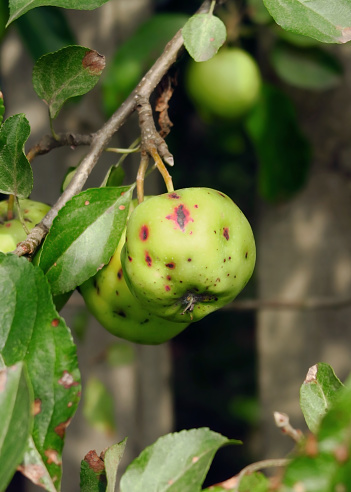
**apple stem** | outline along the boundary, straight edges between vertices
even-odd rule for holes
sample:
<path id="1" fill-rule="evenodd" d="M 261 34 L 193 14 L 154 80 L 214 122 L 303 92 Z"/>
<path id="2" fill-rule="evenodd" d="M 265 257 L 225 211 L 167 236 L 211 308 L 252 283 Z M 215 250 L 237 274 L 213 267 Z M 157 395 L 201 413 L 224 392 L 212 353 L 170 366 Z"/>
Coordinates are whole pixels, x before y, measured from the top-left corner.
<path id="1" fill-rule="evenodd" d="M 150 153 L 155 162 L 157 168 L 161 174 L 166 185 L 167 191 L 169 192 L 173 192 L 174 188 L 172 178 L 168 171 L 159 154 L 156 148 L 150 148 Z"/>
<path id="2" fill-rule="evenodd" d="M 145 176 L 149 161 L 149 158 L 146 152 L 142 152 L 141 159 L 137 174 L 136 181 L 137 193 L 138 203 L 141 203 L 144 199 L 144 184 Z"/>
<path id="3" fill-rule="evenodd" d="M 15 195 L 11 194 L 8 199 L 7 216 L 7 220 L 12 220 L 14 217 L 14 209 Z"/>
<path id="4" fill-rule="evenodd" d="M 214 11 L 215 5 L 216 7 L 217 0 L 212 0 L 209 10 L 208 14 L 210 15 L 208 16 L 212 16 Z"/>
<path id="5" fill-rule="evenodd" d="M 17 211 L 18 215 L 18 217 L 26 234 L 28 235 L 30 231 L 29 230 L 27 227 L 25 222 L 24 219 L 20 205 L 18 197 L 16 196 L 15 198 Z"/>

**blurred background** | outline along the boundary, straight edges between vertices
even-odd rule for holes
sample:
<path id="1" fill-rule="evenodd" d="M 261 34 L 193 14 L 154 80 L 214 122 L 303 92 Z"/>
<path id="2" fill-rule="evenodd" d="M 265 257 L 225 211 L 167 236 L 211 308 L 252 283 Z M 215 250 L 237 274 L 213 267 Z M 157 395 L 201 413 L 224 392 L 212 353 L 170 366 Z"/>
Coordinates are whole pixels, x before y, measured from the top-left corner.
<path id="1" fill-rule="evenodd" d="M 61 312 L 76 339 L 83 382 L 82 402 L 67 433 L 64 457 L 63 491 L 78 491 L 80 461 L 93 448 L 99 454 L 104 448 L 129 436 L 122 469 L 145 447 L 167 432 L 204 426 L 244 443 L 219 450 L 208 475 L 206 485 L 225 480 L 254 460 L 286 456 L 294 444 L 274 426 L 273 411 L 287 412 L 294 427 L 306 430 L 299 406 L 299 389 L 310 366 L 318 362 L 330 363 L 342 381 L 350 373 L 351 312 L 351 129 L 351 45 L 324 45 L 310 38 L 282 31 L 274 22 L 260 0 L 228 0 L 216 11 L 229 30 L 225 48 L 239 48 L 249 55 L 258 69 L 256 74 L 259 91 L 254 101 L 238 116 L 231 118 L 211 114 L 194 96 L 190 86 L 191 58 L 184 52 L 171 70 L 174 89 L 168 113 L 174 126 L 166 140 L 176 162 L 171 172 L 175 187 L 208 186 L 226 192 L 250 219 L 257 243 L 257 264 L 254 276 L 234 304 L 194 324 L 169 343 L 158 346 L 138 346 L 113 337 L 89 315 L 79 294 L 75 293 Z M 4 95 L 6 116 L 24 112 L 32 129 L 26 151 L 50 130 L 46 107 L 33 90 L 31 79 L 34 62 L 43 54 L 74 43 L 96 50 L 106 56 L 106 68 L 99 83 L 88 95 L 68 102 L 54 122 L 55 131 L 96 132 L 128 95 L 174 34 L 202 2 L 179 0 L 112 0 L 94 11 L 76 11 L 45 7 L 33 9 L 4 30 L 6 2 L 1 3 L 0 87 Z M 69 168 L 77 165 L 87 150 L 60 148 L 33 161 L 34 182 L 33 199 L 53 204 L 59 195 L 62 182 Z M 128 147 L 139 134 L 135 114 L 113 139 L 113 146 Z M 99 186 L 110 166 L 118 161 L 112 154 L 104 155 L 86 186 Z M 166 188 L 155 172 L 147 179 L 146 194 L 163 193 Z M 124 160 L 125 183 L 134 182 L 139 156 Z M 16 476 L 8 491 L 41 490 Z M 251 87 L 249 77 L 243 70 L 236 75 L 244 87 Z"/>

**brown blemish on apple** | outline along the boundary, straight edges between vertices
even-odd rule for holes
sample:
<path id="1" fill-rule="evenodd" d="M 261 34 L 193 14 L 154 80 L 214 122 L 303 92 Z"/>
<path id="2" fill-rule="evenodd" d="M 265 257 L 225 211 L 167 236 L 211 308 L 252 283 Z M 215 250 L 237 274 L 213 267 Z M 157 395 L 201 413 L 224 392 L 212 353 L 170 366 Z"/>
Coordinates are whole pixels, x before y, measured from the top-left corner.
<path id="1" fill-rule="evenodd" d="M 175 263 L 173 262 L 168 262 L 170 263 L 166 263 L 165 266 L 170 269 L 174 269 L 175 267 Z"/>
<path id="2" fill-rule="evenodd" d="M 147 251 L 146 253 L 145 251 L 145 260 L 148 266 L 151 267 L 152 265 L 152 259 Z"/>
<path id="3" fill-rule="evenodd" d="M 223 227 L 223 235 L 228 242 L 229 239 L 229 230 L 226 226 L 224 229 Z"/>
<path id="4" fill-rule="evenodd" d="M 171 290 L 171 287 L 169 285 L 165 285 L 165 291 L 167 291 L 167 292 Z"/>
<path id="5" fill-rule="evenodd" d="M 173 193 L 168 194 L 168 197 L 172 199 L 180 199 L 180 196 L 176 193 L 175 192 Z"/>
<path id="6" fill-rule="evenodd" d="M 147 226 L 145 225 L 144 224 L 141 228 L 139 235 L 139 236 L 142 241 L 146 241 L 148 239 L 149 235 L 149 230 Z"/>
<path id="7" fill-rule="evenodd" d="M 180 204 L 179 206 L 175 208 L 173 214 L 165 216 L 167 220 L 173 220 L 177 227 L 184 232 L 185 230 L 186 225 L 190 222 L 194 222 L 194 221 L 190 215 L 190 213 L 188 209 L 183 205 L 185 204 Z"/>
<path id="8" fill-rule="evenodd" d="M 53 327 L 57 327 L 58 326 L 60 322 L 58 318 L 56 318 L 52 320 L 51 324 Z"/>
<path id="9" fill-rule="evenodd" d="M 128 256 L 128 259 L 131 263 L 132 261 L 132 257 L 130 256 Z"/>
<path id="10" fill-rule="evenodd" d="M 82 60 L 82 64 L 84 68 L 88 70 L 91 75 L 96 76 L 101 75 L 102 72 L 105 67 L 105 57 L 97 52 L 96 50 L 88 50 Z"/>
<path id="11" fill-rule="evenodd" d="M 121 280 L 123 276 L 123 271 L 121 267 L 117 273 L 117 276 L 119 280 Z"/>

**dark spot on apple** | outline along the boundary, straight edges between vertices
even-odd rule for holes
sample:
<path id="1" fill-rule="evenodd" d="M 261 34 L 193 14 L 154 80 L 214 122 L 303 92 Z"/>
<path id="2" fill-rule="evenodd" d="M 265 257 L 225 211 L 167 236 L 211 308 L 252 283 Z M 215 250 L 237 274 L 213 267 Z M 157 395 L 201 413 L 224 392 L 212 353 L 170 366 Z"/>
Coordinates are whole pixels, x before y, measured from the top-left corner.
<path id="1" fill-rule="evenodd" d="M 149 319 L 147 318 L 140 323 L 141 325 L 145 324 L 149 322 Z"/>
<path id="2" fill-rule="evenodd" d="M 229 230 L 226 226 L 224 229 L 223 227 L 223 235 L 228 242 L 229 239 Z"/>
<path id="3" fill-rule="evenodd" d="M 248 256 L 248 252 L 246 252 L 245 256 L 246 260 Z"/>
<path id="4" fill-rule="evenodd" d="M 149 234 L 149 230 L 147 226 L 145 225 L 144 224 L 141 228 L 139 236 L 142 241 L 146 241 L 148 238 Z"/>
<path id="5" fill-rule="evenodd" d="M 59 324 L 59 320 L 60 319 L 56 318 L 52 320 L 51 324 L 53 327 L 57 327 Z"/>
<path id="6" fill-rule="evenodd" d="M 195 203 L 194 208 L 198 208 L 198 205 L 196 204 Z"/>
<path id="7" fill-rule="evenodd" d="M 145 260 L 148 266 L 151 267 L 152 265 L 152 259 L 147 251 L 146 253 L 145 251 Z"/>
<path id="8" fill-rule="evenodd" d="M 231 256 L 227 258 L 229 259 L 227 260 L 231 260 Z"/>
<path id="9" fill-rule="evenodd" d="M 193 260 L 190 258 L 188 258 L 187 261 L 190 262 Z"/>
<path id="10" fill-rule="evenodd" d="M 115 292 L 117 296 L 119 295 L 119 291 L 116 290 Z"/>
<path id="11" fill-rule="evenodd" d="M 123 276 L 123 271 L 121 267 L 117 273 L 117 276 L 119 280 L 121 280 Z"/>
<path id="12" fill-rule="evenodd" d="M 226 260 L 226 259 L 224 259 L 223 261 L 225 264 Z"/>
<path id="13" fill-rule="evenodd" d="M 169 264 L 168 262 L 165 266 L 168 268 L 173 269 L 175 268 L 175 263 L 171 262 Z"/>
<path id="14" fill-rule="evenodd" d="M 222 193 L 218 191 L 218 194 L 223 197 L 226 198 L 226 196 Z"/>
<path id="15" fill-rule="evenodd" d="M 171 280 L 171 276 L 169 275 L 168 274 L 166 278 L 168 278 L 166 279 L 170 281 Z"/>
<path id="16" fill-rule="evenodd" d="M 8 222 L 9 223 L 4 224 L 6 225 L 4 226 L 8 228 L 11 227 L 12 224 Z"/>
<path id="17" fill-rule="evenodd" d="M 128 256 L 128 259 L 131 263 L 132 261 L 132 257 L 130 256 Z"/>
<path id="18" fill-rule="evenodd" d="M 170 198 L 175 199 L 180 199 L 180 196 L 176 193 L 171 193 L 167 196 Z"/>
<path id="19" fill-rule="evenodd" d="M 190 222 L 194 222 L 194 220 L 190 217 L 190 213 L 188 209 L 182 204 L 179 205 L 179 206 L 175 208 L 173 214 L 165 217 L 169 220 L 173 220 L 178 227 L 184 232 L 185 228 L 186 225 Z"/>
<path id="20" fill-rule="evenodd" d="M 167 292 L 171 290 L 170 286 L 169 285 L 165 285 L 165 291 L 167 291 Z"/>
<path id="21" fill-rule="evenodd" d="M 114 313 L 123 318 L 126 318 L 126 313 L 122 310 L 121 310 L 117 312 L 115 310 Z"/>

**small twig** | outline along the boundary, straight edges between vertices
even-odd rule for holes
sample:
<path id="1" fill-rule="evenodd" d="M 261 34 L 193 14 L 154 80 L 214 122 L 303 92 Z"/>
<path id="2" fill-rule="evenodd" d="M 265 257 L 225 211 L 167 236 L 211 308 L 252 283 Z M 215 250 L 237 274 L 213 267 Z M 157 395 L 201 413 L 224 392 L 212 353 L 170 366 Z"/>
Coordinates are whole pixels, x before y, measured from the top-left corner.
<path id="1" fill-rule="evenodd" d="M 274 418 L 276 426 L 286 435 L 290 437 L 295 441 L 293 442 L 300 443 L 303 438 L 303 434 L 301 430 L 297 429 L 296 429 L 290 424 L 290 420 L 288 415 L 284 413 L 278 412 L 274 412 Z"/>
<path id="2" fill-rule="evenodd" d="M 90 134 L 84 135 L 69 133 L 60 133 L 56 135 L 57 139 L 52 135 L 46 135 L 34 146 L 27 152 L 27 158 L 31 163 L 36 156 L 45 154 L 56 148 L 64 146 L 69 146 L 72 148 L 83 145 L 91 145 L 95 134 Z"/>
<path id="3" fill-rule="evenodd" d="M 141 203 L 144 199 L 144 181 L 147 169 L 148 168 L 149 158 L 147 153 L 143 151 L 141 155 L 141 159 L 137 174 L 136 180 L 137 186 L 137 193 L 138 203 Z"/>

